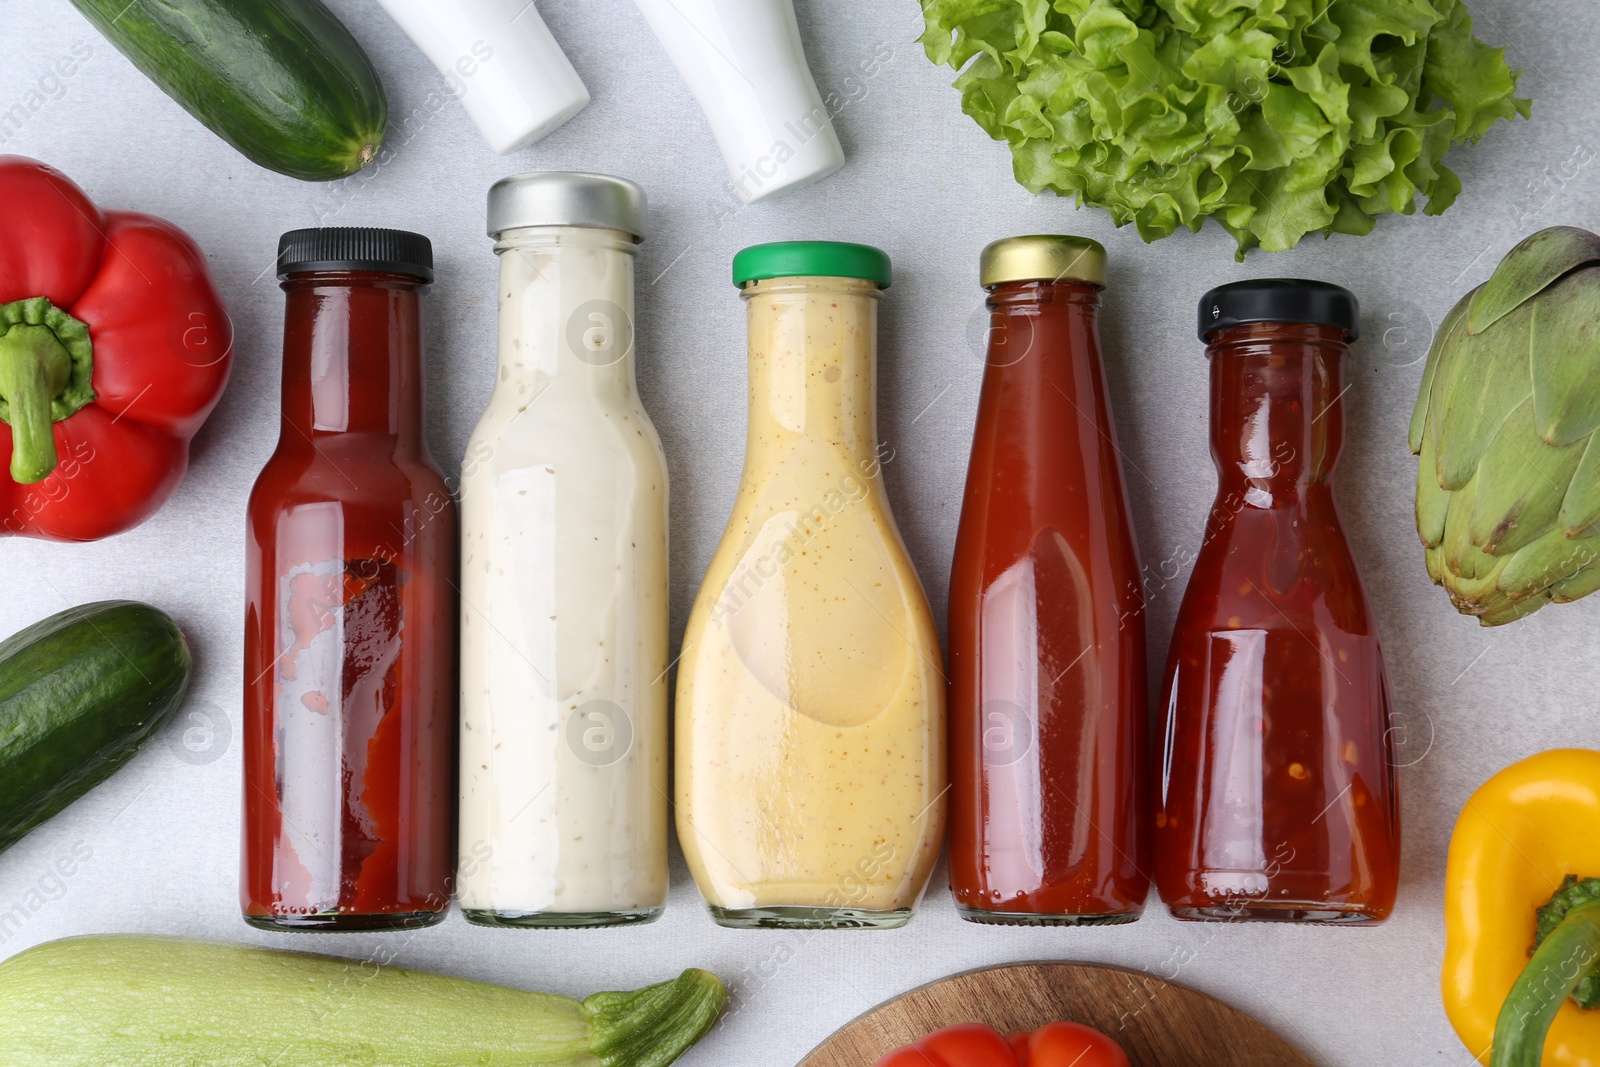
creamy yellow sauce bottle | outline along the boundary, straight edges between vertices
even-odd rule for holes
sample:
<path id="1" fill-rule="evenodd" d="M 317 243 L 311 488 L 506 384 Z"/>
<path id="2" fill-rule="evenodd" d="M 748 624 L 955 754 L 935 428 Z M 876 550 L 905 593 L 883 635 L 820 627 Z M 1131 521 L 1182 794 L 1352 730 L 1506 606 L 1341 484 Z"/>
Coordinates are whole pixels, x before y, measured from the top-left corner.
<path id="1" fill-rule="evenodd" d="M 933 618 L 892 517 L 882 478 L 874 407 L 878 291 L 889 284 L 889 258 L 877 249 L 848 244 L 797 242 L 745 248 L 733 262 L 748 310 L 749 416 L 745 466 L 731 519 L 701 587 L 684 636 L 676 700 L 676 821 L 681 847 L 716 920 L 724 926 L 893 927 L 906 923 L 928 880 L 942 843 L 945 815 L 945 684 Z"/>

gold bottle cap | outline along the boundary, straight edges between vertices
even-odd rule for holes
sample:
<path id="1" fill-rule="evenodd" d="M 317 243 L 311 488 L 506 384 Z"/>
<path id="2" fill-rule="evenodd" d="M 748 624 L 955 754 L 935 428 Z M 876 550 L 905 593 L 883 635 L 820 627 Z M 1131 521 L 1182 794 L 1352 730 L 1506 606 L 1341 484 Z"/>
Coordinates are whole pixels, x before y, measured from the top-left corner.
<path id="1" fill-rule="evenodd" d="M 1071 281 L 1105 286 L 1106 254 L 1102 245 L 1090 239 L 1063 235 L 1031 235 L 1006 238 L 991 243 L 983 249 L 980 259 L 980 284 L 986 288 L 1002 283 L 1020 281 Z"/>

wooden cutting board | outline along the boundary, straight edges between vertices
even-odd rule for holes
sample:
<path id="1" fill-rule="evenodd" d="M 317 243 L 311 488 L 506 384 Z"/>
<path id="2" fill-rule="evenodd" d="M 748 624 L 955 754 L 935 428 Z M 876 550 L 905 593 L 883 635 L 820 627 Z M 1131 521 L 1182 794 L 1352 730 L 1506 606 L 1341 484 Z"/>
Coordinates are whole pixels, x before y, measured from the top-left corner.
<path id="1" fill-rule="evenodd" d="M 1004 1032 L 1033 1029 L 1054 1020 L 1071 1020 L 1091 1026 L 1119 1040 L 1134 1067 L 1313 1067 L 1312 1063 L 1276 1034 L 1248 1016 L 1203 993 L 1139 972 L 1101 965 L 1040 962 L 988 968 L 952 976 L 911 991 L 876 1008 L 842 1028 L 802 1060 L 796 1067 L 872 1067 L 882 1055 L 946 1025 L 979 1021 Z"/>

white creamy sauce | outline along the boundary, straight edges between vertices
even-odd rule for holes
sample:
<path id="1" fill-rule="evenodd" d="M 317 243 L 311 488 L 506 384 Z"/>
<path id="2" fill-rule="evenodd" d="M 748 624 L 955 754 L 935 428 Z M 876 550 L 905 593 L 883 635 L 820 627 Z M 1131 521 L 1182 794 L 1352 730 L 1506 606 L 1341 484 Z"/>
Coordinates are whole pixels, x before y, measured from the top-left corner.
<path id="1" fill-rule="evenodd" d="M 666 891 L 667 488 L 664 455 L 634 385 L 632 351 L 633 267 L 632 240 L 614 230 L 545 228 L 510 231 L 502 239 L 500 365 L 493 397 L 469 444 L 462 477 L 462 669 L 459 893 L 463 908 L 503 914 L 637 912 L 661 907 Z"/>

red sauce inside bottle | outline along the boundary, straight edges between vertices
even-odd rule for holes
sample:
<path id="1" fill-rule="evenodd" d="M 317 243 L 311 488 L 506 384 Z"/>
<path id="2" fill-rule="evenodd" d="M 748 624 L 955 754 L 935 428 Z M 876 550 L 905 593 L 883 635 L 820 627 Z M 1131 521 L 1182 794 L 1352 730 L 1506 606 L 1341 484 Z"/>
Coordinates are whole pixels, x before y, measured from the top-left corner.
<path id="1" fill-rule="evenodd" d="M 281 437 L 251 494 L 248 515 L 242 903 L 247 921 L 268 928 L 380 929 L 438 922 L 450 904 L 455 792 L 456 513 L 452 498 L 422 439 L 420 278 L 366 270 L 292 274 L 282 283 L 287 295 Z"/>
<path id="2" fill-rule="evenodd" d="M 1344 536 L 1330 480 L 1343 440 L 1341 363 L 1348 350 L 1343 330 L 1331 326 L 1260 322 L 1231 327 L 1209 337 L 1212 445 L 1220 485 L 1176 624 L 1167 667 L 1154 840 L 1157 888 L 1179 918 L 1355 922 L 1380 921 L 1392 910 L 1398 883 L 1399 823 L 1395 768 L 1389 735 L 1390 698 L 1381 651 L 1360 578 Z"/>
<path id="3" fill-rule="evenodd" d="M 950 585 L 951 883 L 962 917 L 981 922 L 1048 924 L 1126 922 L 1139 917 L 1149 887 L 1145 854 L 1147 709 L 1144 623 L 1140 571 L 1104 381 L 1097 326 L 1098 286 L 1065 282 L 1005 282 L 990 289 L 991 335 Z"/>

